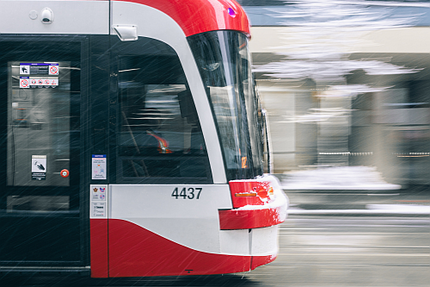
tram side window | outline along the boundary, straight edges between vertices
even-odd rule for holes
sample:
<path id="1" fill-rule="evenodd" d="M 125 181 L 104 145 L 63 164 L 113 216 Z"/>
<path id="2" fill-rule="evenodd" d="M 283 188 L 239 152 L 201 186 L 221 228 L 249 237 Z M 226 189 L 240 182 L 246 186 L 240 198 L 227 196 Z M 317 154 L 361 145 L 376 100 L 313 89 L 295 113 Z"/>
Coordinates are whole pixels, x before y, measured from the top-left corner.
<path id="1" fill-rule="evenodd" d="M 197 182 L 207 182 L 211 179 L 205 144 L 194 104 L 180 62 L 176 55 L 145 55 L 141 56 L 124 56 L 120 58 L 119 65 L 120 117 L 119 150 L 119 165 L 122 182 L 137 181 L 150 183 L 159 180 L 167 182 L 180 182 L 186 178 L 189 183 L 193 179 Z"/>

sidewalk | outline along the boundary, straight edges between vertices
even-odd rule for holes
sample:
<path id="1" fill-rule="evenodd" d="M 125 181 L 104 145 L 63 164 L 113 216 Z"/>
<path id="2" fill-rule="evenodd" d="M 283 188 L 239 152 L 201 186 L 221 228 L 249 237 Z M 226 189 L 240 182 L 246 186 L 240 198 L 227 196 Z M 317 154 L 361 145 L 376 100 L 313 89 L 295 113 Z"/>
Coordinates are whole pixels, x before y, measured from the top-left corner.
<path id="1" fill-rule="evenodd" d="M 346 166 L 344 167 L 328 167 L 294 171 L 278 175 L 282 188 L 290 200 L 289 214 L 312 215 L 358 215 L 393 216 L 397 215 L 424 216 L 430 216 L 430 185 L 401 186 L 401 185 L 387 183 L 375 167 L 359 166 Z"/>
<path id="2" fill-rule="evenodd" d="M 299 207 L 291 206 L 288 211 L 288 215 L 333 215 L 356 216 L 365 216 L 363 215 L 372 216 L 403 216 L 430 217 L 430 206 L 416 205 L 411 205 L 401 204 L 397 205 L 385 204 L 368 204 L 362 209 L 304 209 Z"/>

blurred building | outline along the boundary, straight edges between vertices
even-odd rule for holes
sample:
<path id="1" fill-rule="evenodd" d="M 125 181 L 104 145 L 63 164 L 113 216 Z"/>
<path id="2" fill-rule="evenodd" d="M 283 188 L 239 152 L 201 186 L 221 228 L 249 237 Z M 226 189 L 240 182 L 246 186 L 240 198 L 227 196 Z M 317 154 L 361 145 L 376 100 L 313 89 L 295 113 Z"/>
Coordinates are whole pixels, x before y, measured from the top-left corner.
<path id="1" fill-rule="evenodd" d="M 257 88 L 268 115 L 272 140 L 273 164 L 275 173 L 320 166 L 375 166 L 388 182 L 406 186 L 412 184 L 430 184 L 430 7 L 403 5 L 411 2 L 396 1 L 398 6 L 389 6 L 392 19 L 402 16 L 415 15 L 409 27 L 380 29 L 361 34 L 356 40 L 356 44 L 346 52 L 351 60 L 373 60 L 416 69 L 414 73 L 383 75 L 369 75 L 359 68 L 347 74 L 339 85 L 365 84 L 374 87 L 386 87 L 384 90 L 354 94 L 344 97 L 325 97 L 320 95 L 335 95 L 344 91 L 330 90 L 330 85 L 320 85 L 311 79 L 296 79 L 289 77 L 271 77 L 264 73 L 256 73 Z M 252 37 L 250 44 L 254 65 L 258 66 L 272 62 L 280 61 L 285 57 L 279 54 L 286 42 L 298 41 L 294 34 L 294 28 L 286 25 L 282 18 L 276 17 L 281 12 L 290 9 L 292 4 L 287 1 L 267 0 L 238 0 L 250 17 Z M 377 6 L 373 9 L 383 9 L 383 4 Z"/>

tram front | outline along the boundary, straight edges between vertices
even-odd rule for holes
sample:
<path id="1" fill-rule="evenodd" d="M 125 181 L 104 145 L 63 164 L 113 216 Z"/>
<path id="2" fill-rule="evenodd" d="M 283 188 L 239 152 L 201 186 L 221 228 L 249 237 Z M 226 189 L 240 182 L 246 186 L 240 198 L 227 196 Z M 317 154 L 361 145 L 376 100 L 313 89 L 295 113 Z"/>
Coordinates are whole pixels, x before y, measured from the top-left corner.
<path id="1" fill-rule="evenodd" d="M 109 177 L 106 181 L 91 181 L 91 277 L 127 277 L 219 274 L 245 272 L 273 261 L 278 253 L 278 228 L 287 216 L 288 200 L 275 177 L 263 174 L 263 140 L 261 116 L 252 78 L 250 53 L 248 47 L 249 25 L 243 9 L 233 1 L 151 1 L 135 0 L 145 5 L 132 4 L 127 1 L 114 1 L 113 11 L 116 35 L 112 34 L 109 40 L 113 73 L 111 111 L 115 116 L 109 129 Z M 132 39 L 124 39 L 121 32 L 134 31 L 137 36 Z"/>
<path id="2" fill-rule="evenodd" d="M 226 178 L 229 183 L 233 208 L 229 209 L 219 210 L 220 222 L 220 229 L 234 234 L 249 233 L 249 252 L 252 256 L 251 270 L 258 266 L 271 262 L 276 258 L 278 246 L 278 225 L 284 221 L 287 215 L 288 199 L 282 191 L 276 178 L 264 173 L 264 166 L 270 163 L 263 163 L 264 154 L 268 152 L 265 148 L 265 122 L 262 121 L 261 112 L 255 91 L 251 68 L 251 59 L 248 44 L 248 38 L 244 33 L 236 31 L 212 31 L 188 37 L 188 40 L 193 53 L 202 78 L 215 120 L 222 152 Z"/>

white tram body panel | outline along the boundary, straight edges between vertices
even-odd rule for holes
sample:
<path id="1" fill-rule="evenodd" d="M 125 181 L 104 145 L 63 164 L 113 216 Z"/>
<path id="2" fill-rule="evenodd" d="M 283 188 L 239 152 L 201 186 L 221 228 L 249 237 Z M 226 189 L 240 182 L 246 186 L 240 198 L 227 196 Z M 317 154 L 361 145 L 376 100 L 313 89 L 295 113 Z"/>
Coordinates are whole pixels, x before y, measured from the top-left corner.
<path id="1" fill-rule="evenodd" d="M 48 1 L 0 0 L 0 15 L 2 15 L 0 22 L 0 33 L 13 34 L 82 34 L 86 35 L 91 34 L 108 34 L 110 29 L 109 26 L 109 1 Z M 52 24 L 44 24 L 42 21 L 42 14 L 45 8 L 49 8 L 53 13 Z"/>
<path id="2" fill-rule="evenodd" d="M 128 221 L 174 242 L 201 252 L 216 253 L 235 255 L 246 255 L 264 256 L 275 255 L 277 250 L 277 226 L 254 229 L 251 231 L 247 229 L 235 230 L 220 230 L 218 211 L 232 209 L 230 189 L 228 185 L 179 185 L 109 185 L 108 218 Z M 185 188 L 189 193 L 185 196 L 190 197 L 189 189 L 193 189 L 194 194 L 192 199 L 181 197 L 172 197 L 172 193 L 176 188 L 180 191 Z M 282 207 L 287 202 L 281 196 L 275 204 Z M 158 202 L 163 202 L 163 204 L 154 204 Z M 252 235 L 253 240 L 249 240 Z M 286 214 L 281 216 L 285 218 Z"/>
<path id="3" fill-rule="evenodd" d="M 228 185 L 193 185 L 194 193 L 194 198 L 190 199 L 181 197 L 176 198 L 171 195 L 175 188 L 178 188 L 178 193 L 184 188 L 188 191 L 191 185 L 110 185 L 110 198 L 111 218 L 125 220 L 131 222 L 181 245 L 203 252 L 220 253 L 220 247 L 218 209 L 232 209 L 229 189 Z M 164 202 L 164 204 L 153 204 L 158 202 Z M 195 190 L 199 187 L 199 191 Z"/>

